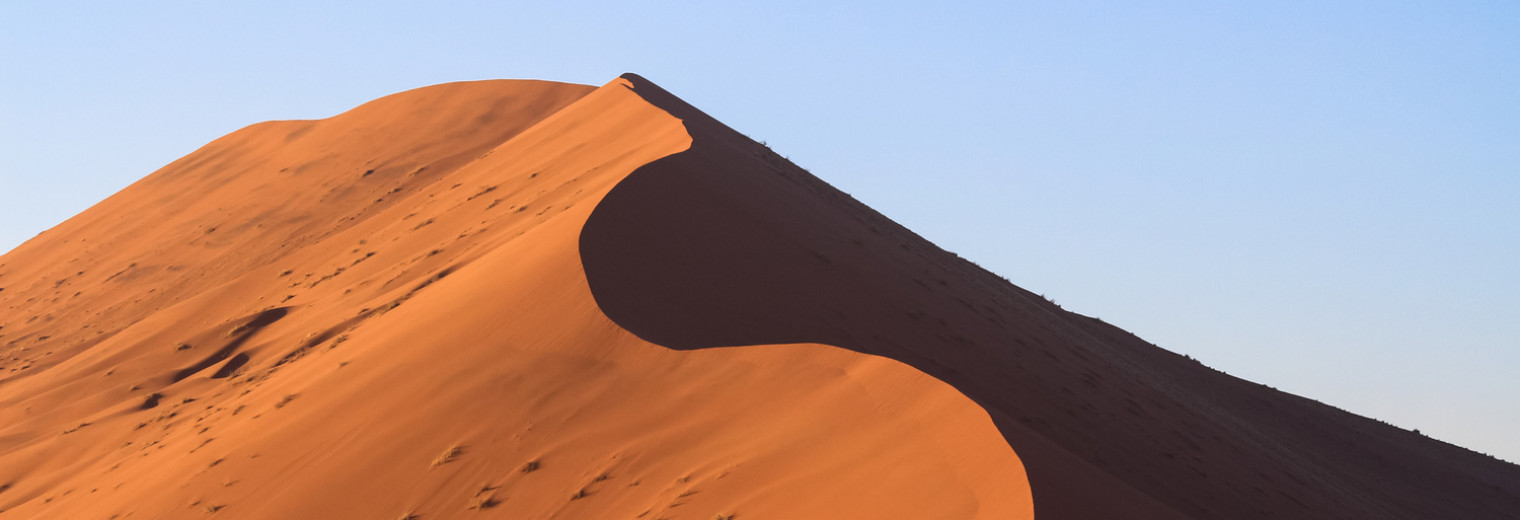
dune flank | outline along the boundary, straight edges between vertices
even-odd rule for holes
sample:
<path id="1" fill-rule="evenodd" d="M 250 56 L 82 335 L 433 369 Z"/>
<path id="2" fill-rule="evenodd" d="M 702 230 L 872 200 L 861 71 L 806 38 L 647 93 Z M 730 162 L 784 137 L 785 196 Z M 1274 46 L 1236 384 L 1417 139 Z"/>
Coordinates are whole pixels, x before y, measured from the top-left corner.
<path id="1" fill-rule="evenodd" d="M 1512 518 L 1520 508 L 1520 467 L 1208 369 L 1097 320 L 1070 313 L 924 240 L 643 78 L 629 74 L 599 87 L 536 81 L 489 81 L 435 85 L 382 98 L 325 120 L 259 123 L 215 140 L 0 258 L 0 518 L 616 518 L 625 519 L 893 518 L 992 519 Z"/>

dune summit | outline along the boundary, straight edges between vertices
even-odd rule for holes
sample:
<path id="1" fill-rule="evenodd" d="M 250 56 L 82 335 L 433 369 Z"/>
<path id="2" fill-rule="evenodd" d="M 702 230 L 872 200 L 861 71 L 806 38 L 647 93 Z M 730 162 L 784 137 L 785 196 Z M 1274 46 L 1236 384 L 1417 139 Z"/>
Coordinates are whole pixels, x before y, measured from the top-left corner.
<path id="1" fill-rule="evenodd" d="M 1215 371 L 1099 321 L 1071 313 L 933 245 L 638 76 L 626 75 L 600 87 L 535 81 L 483 81 L 432 86 L 388 96 L 325 120 L 265 122 L 222 136 L 0 258 L 0 518 L 245 518 L 902 519 L 1513 518 L 1520 509 L 1520 467 Z"/>

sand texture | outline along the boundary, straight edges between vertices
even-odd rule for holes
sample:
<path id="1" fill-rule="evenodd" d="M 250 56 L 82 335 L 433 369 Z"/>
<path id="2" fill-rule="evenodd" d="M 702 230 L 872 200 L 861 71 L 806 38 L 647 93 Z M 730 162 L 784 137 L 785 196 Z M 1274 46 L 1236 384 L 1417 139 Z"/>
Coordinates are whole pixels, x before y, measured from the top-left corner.
<path id="1" fill-rule="evenodd" d="M 1214 371 L 1099 321 L 1071 313 L 935 246 L 637 75 L 625 75 L 602 86 L 507 80 L 445 84 L 394 94 L 324 120 L 261 122 L 216 140 L 0 257 L 0 520 L 19 519 L 845 519 L 1520 519 L 1520 467 Z"/>

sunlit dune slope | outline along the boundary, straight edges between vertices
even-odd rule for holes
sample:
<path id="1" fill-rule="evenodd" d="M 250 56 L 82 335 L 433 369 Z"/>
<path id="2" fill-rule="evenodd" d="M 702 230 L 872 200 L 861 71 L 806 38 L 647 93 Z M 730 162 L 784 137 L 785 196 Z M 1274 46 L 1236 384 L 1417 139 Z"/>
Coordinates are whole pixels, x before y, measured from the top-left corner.
<path id="1" fill-rule="evenodd" d="M 1020 460 L 982 408 L 950 386 L 899 361 L 808 343 L 681 352 L 641 339 L 607 318 L 593 297 L 581 264 L 581 230 L 600 199 L 639 167 L 687 149 L 694 139 L 683 122 L 643 97 L 659 89 L 630 76 L 599 88 L 542 82 L 500 81 L 439 85 L 387 97 L 326 120 L 261 123 L 221 138 L 0 258 L 0 518 L 945 518 L 1032 518 L 1031 497 Z"/>

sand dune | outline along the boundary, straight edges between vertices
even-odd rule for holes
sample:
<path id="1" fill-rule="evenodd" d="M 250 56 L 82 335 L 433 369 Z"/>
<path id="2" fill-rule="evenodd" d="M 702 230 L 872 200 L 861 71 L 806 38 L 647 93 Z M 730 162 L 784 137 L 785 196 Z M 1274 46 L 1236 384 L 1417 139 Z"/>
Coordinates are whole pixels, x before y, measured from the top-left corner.
<path id="1" fill-rule="evenodd" d="M 1208 369 L 1095 320 L 1067 312 L 923 240 L 642 78 L 628 74 L 599 88 L 528 80 L 444 84 L 388 96 L 326 120 L 263 122 L 218 139 L 0 258 L 0 518 L 685 518 L 1080 518 L 1512 518 L 1520 508 L 1520 468 Z"/>
<path id="2" fill-rule="evenodd" d="M 580 229 L 603 194 L 637 167 L 690 146 L 683 126 L 618 80 L 600 89 L 519 81 L 437 86 L 385 98 L 326 121 L 258 124 L 207 146 L 5 257 L 4 280 L 36 280 L 6 291 L 4 408 L 0 506 L 16 518 L 169 518 L 190 517 L 280 518 L 473 517 L 590 518 L 841 517 L 1015 518 L 1031 516 L 1021 466 L 984 411 L 949 386 L 898 362 L 821 345 L 789 345 L 682 353 L 640 340 L 604 317 L 589 294 L 577 252 Z"/>

